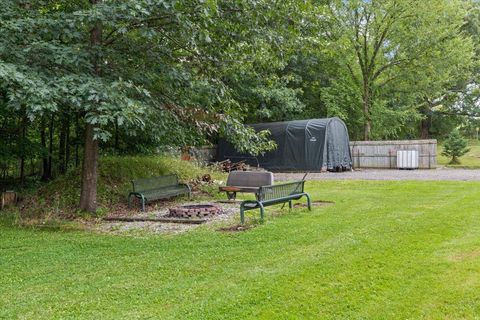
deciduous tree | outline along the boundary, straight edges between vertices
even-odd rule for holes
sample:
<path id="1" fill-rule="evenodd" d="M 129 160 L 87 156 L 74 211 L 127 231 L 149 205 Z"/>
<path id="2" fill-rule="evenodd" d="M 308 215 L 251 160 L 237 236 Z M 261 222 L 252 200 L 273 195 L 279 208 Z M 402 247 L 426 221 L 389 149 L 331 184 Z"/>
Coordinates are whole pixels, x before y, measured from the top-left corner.
<path id="1" fill-rule="evenodd" d="M 473 60 L 473 47 L 471 38 L 461 30 L 468 7 L 468 2 L 461 0 L 443 0 L 423 1 L 401 0 L 370 1 L 356 0 L 333 0 L 325 7 L 319 16 L 320 24 L 329 26 L 326 35 L 330 40 L 329 47 L 338 65 L 338 70 L 331 87 L 326 89 L 327 105 L 334 109 L 340 109 L 355 116 L 360 108 L 363 125 L 363 139 L 368 139 L 395 135 L 396 131 L 418 117 L 418 107 L 423 106 L 430 109 L 432 102 L 445 96 L 449 90 L 459 84 L 465 86 L 469 79 Z M 347 108 L 353 108 L 351 113 Z"/>

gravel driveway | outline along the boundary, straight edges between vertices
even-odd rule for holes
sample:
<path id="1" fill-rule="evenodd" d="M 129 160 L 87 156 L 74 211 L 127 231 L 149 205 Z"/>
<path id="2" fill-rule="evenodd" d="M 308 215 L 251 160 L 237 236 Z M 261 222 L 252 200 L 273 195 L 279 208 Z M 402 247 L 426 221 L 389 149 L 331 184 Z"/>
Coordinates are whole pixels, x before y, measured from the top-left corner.
<path id="1" fill-rule="evenodd" d="M 309 180 L 419 180 L 434 181 L 438 180 L 467 181 L 480 181 L 480 170 L 459 169 L 441 168 L 436 169 L 424 170 L 413 170 L 363 169 L 339 173 L 323 172 L 325 173 L 309 173 L 306 179 Z M 275 173 L 275 180 L 298 180 L 303 178 L 304 173 Z"/>

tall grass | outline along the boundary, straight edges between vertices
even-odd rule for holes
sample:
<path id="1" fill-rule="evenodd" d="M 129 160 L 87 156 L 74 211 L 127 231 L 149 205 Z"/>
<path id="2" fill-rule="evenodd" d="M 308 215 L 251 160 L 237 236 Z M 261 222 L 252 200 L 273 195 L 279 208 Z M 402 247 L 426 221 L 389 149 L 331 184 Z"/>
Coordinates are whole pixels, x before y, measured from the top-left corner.
<path id="1" fill-rule="evenodd" d="M 192 162 L 184 161 L 166 156 L 109 156 L 100 158 L 97 198 L 98 214 L 105 214 L 117 205 L 126 205 L 126 198 L 131 188 L 131 180 L 170 174 L 177 174 L 180 180 L 186 182 L 209 173 L 214 179 L 219 180 L 223 179 L 223 175 L 208 168 L 199 166 Z M 80 213 L 76 210 L 79 201 L 81 181 L 80 175 L 82 171 L 78 168 L 40 187 L 36 193 L 27 197 L 22 208 L 23 216 L 38 217 L 53 216 L 74 217 Z"/>

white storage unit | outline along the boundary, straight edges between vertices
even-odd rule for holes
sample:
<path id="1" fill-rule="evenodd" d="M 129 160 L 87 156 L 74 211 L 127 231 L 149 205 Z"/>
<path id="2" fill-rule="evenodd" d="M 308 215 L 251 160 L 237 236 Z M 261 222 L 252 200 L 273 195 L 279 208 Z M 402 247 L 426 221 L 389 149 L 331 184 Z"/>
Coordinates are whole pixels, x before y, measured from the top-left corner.
<path id="1" fill-rule="evenodd" d="M 414 150 L 400 150 L 398 151 L 397 152 L 397 168 L 400 169 L 418 169 L 419 165 L 419 160 L 418 151 Z"/>

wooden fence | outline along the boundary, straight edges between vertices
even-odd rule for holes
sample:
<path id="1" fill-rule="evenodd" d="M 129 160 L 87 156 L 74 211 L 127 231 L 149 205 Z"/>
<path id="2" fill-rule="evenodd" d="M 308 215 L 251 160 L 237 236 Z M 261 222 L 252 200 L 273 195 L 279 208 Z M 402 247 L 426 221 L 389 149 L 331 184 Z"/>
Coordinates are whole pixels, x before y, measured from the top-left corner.
<path id="1" fill-rule="evenodd" d="M 437 144 L 437 140 L 431 139 L 433 140 L 407 140 L 385 141 L 351 141 L 350 144 L 353 166 L 355 168 L 396 168 L 397 160 L 397 150 L 414 150 L 418 151 L 419 157 L 419 168 L 426 169 L 435 168 L 437 163 L 436 154 Z"/>

